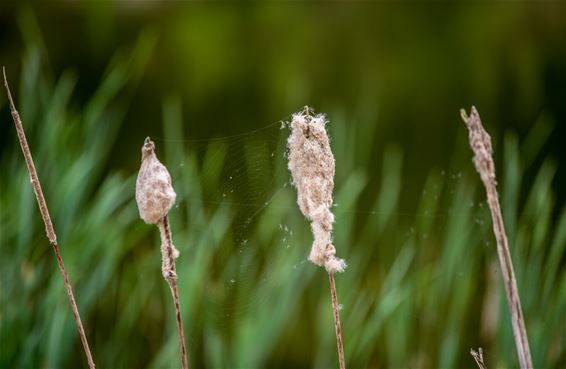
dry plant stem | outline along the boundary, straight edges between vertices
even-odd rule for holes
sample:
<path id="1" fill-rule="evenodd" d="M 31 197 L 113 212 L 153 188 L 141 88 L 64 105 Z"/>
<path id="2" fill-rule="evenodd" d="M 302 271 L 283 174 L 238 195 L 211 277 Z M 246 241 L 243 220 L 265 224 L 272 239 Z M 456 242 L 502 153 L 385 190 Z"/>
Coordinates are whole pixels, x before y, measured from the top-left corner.
<path id="1" fill-rule="evenodd" d="M 474 163 L 486 189 L 488 203 L 492 218 L 493 228 L 497 243 L 497 250 L 510 312 L 513 331 L 520 367 L 524 369 L 529 369 L 533 368 L 526 329 L 510 252 L 500 207 L 496 185 L 495 168 L 492 156 L 491 139 L 483 127 L 477 109 L 472 106 L 470 116 L 462 110 L 461 115 L 468 128 L 470 145 L 474 153 Z"/>
<path id="2" fill-rule="evenodd" d="M 53 247 L 59 269 L 62 275 L 67 294 L 72 310 L 88 363 L 90 369 L 95 369 L 95 364 L 93 360 L 85 333 L 71 286 L 61 255 L 54 229 L 36 170 L 28 144 L 19 114 L 16 109 L 8 84 L 5 72 L 5 68 L 3 67 L 4 84 L 7 91 L 8 99 L 10 104 L 11 112 L 15 125 L 20 144 L 27 166 L 31 182 L 45 226 L 47 236 Z"/>
<path id="3" fill-rule="evenodd" d="M 335 331 L 336 335 L 340 369 L 345 369 L 345 357 L 344 353 L 342 336 L 340 320 L 339 313 L 339 306 L 337 300 L 337 296 L 335 280 L 333 273 L 329 273 L 329 280 L 334 317 L 335 327 Z"/>
<path id="4" fill-rule="evenodd" d="M 169 268 L 166 274 L 164 270 L 164 277 L 169 284 L 174 302 L 176 313 L 176 320 L 179 339 L 181 357 L 183 369 L 188 369 L 187 350 L 186 350 L 183 326 L 182 321 L 179 295 L 177 285 L 177 281 L 174 252 L 168 216 L 166 215 L 158 224 L 162 238 L 162 242 L 166 250 L 166 256 L 167 254 Z"/>
<path id="5" fill-rule="evenodd" d="M 157 159 L 154 142 L 147 136 L 142 147 L 142 162 L 136 183 L 136 192 L 135 196 L 141 218 L 148 224 L 156 224 L 159 228 L 161 240 L 162 268 L 162 275 L 170 287 L 176 311 L 176 320 L 180 345 L 180 350 L 183 368 L 188 369 L 187 352 L 185 343 L 177 283 L 175 260 L 179 255 L 179 251 L 173 245 L 169 222 L 167 214 L 175 202 L 176 194 L 173 188 L 170 174 L 165 166 Z"/>
<path id="6" fill-rule="evenodd" d="M 483 355 L 483 351 L 481 347 L 480 347 L 477 352 L 471 348 L 470 353 L 474 359 L 479 369 L 487 369 L 487 368 L 484 362 Z"/>

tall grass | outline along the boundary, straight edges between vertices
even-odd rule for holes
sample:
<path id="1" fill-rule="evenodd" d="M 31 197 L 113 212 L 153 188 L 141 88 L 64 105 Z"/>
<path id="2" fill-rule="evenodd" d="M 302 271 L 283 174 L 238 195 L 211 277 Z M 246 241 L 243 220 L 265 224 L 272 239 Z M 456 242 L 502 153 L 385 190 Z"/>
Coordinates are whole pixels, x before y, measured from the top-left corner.
<path id="1" fill-rule="evenodd" d="M 120 53 L 111 61 L 99 87 L 80 110 L 71 108 L 70 99 L 78 77 L 71 71 L 65 72 L 55 80 L 46 70 L 46 60 L 41 43 L 29 44 L 24 59 L 19 94 L 19 112 L 26 123 L 29 145 L 34 148 L 35 163 L 41 172 L 43 189 L 51 207 L 53 222 L 56 226 L 62 255 L 67 264 L 67 271 L 74 283 L 77 300 L 94 353 L 103 336 L 109 337 L 111 326 L 95 324 L 101 315 L 112 311 L 112 303 L 100 309 L 100 298 L 118 284 L 117 272 L 138 236 L 134 233 L 125 234 L 119 228 L 133 226 L 136 216 L 135 208 L 128 204 L 133 182 L 118 173 L 108 173 L 106 165 L 128 102 L 127 87 L 132 88 L 143 69 L 154 37 L 146 33 L 141 36 L 134 50 L 126 54 Z M 13 137 L 5 149 L 9 154 L 2 156 L 0 236 L 2 248 L 2 291 L 1 295 L 2 315 L 0 362 L 2 367 L 53 367 L 76 366 L 83 361 L 79 358 L 69 359 L 80 352 L 70 313 L 65 300 L 65 292 L 47 247 L 39 247 L 45 244 L 45 236 L 25 167 L 16 155 L 18 147 L 15 132 L 11 130 L 6 134 Z M 30 39 L 39 40 L 33 18 L 24 12 L 19 19 Z M 101 359 L 102 367 L 107 359 Z"/>
<path id="2" fill-rule="evenodd" d="M 335 203 L 335 241 L 350 268 L 336 280 L 342 306 L 347 367 L 472 367 L 469 348 L 482 346 L 488 368 L 517 366 L 504 294 L 493 265 L 495 245 L 490 239 L 489 213 L 466 150 L 454 153 L 450 167 L 431 167 L 416 205 L 403 202 L 410 184 L 406 181 L 402 147 L 392 142 L 382 150 L 372 148 L 373 133 L 359 122 L 374 120 L 372 109 L 346 113 L 333 106 L 320 106 L 333 119 L 329 127 L 337 163 Z M 71 97 L 78 77 L 70 70 L 53 77 L 37 35 L 28 38 L 17 98 L 37 164 L 46 175 L 42 183 L 60 239 L 63 254 L 99 368 L 164 368 L 178 366 L 178 345 L 168 292 L 156 263 L 158 237 L 139 221 L 133 193 L 136 168 L 117 169 L 110 157 L 138 80 L 155 41 L 151 33 L 143 33 L 134 49 L 118 51 L 101 79 L 99 88 L 79 107 Z M 295 194 L 290 186 L 281 186 L 279 192 L 244 231 L 247 242 L 244 253 L 237 252 L 235 229 L 242 229 L 241 205 L 230 201 L 208 202 L 205 194 L 222 186 L 222 168 L 235 158 L 221 156 L 228 141 L 209 141 L 198 154 L 193 144 L 178 139 L 188 135 L 179 96 L 173 94 L 163 99 L 163 128 L 164 162 L 180 164 L 170 168 L 180 205 L 172 209 L 171 223 L 181 255 L 190 255 L 191 264 L 178 269 L 183 318 L 193 317 L 186 333 L 194 367 L 337 367 L 337 359 L 327 354 L 334 351 L 335 337 L 327 322 L 331 320 L 325 276 L 304 262 L 310 232 L 295 204 Z M 0 367 L 76 367 L 83 362 L 61 283 L 48 248 L 34 246 L 44 244 L 44 233 L 13 131 L 0 157 L 0 313 Z M 556 207 L 552 181 L 559 164 L 552 158 L 537 158 L 552 129 L 542 120 L 523 141 L 510 131 L 500 138 L 501 203 L 512 251 L 535 367 L 557 368 L 566 366 L 566 337 L 564 333 L 566 302 L 566 211 Z M 271 171 L 257 177 L 279 185 L 289 182 L 284 155 L 284 138 L 280 139 Z M 283 244 L 280 224 L 294 231 Z M 456 139 L 456 147 L 467 148 L 464 131 Z M 254 137 L 244 136 L 237 143 L 255 145 Z M 29 33 L 31 20 L 23 15 L 20 21 Z M 11 119 L 5 104 L 0 115 L 3 121 Z M 244 151 L 242 163 L 254 161 Z M 535 172 L 532 182 L 525 176 Z"/>

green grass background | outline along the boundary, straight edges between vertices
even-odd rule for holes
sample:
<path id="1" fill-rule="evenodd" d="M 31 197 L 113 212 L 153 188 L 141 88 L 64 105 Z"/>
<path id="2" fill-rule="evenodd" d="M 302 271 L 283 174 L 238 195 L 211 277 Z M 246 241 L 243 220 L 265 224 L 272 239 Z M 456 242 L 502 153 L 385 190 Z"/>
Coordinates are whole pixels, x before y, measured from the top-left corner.
<path id="1" fill-rule="evenodd" d="M 312 239 L 307 223 L 296 207 L 284 154 L 287 131 L 279 123 L 307 103 L 327 115 L 337 167 L 335 194 L 335 245 L 350 267 L 336 278 L 348 368 L 474 368 L 469 349 L 482 346 L 489 369 L 518 366 L 484 191 L 473 168 L 465 127 L 459 117 L 459 108 L 476 104 L 493 138 L 500 196 L 536 368 L 566 367 L 566 216 L 564 208 L 564 69 L 564 5 L 558 2 L 482 3 L 290 3 L 208 4 L 108 2 L 77 4 L 52 2 L 53 6 L 3 3 L 0 51 L 33 154 L 96 363 L 99 368 L 172 368 L 180 366 L 173 305 L 161 275 L 158 231 L 139 220 L 133 195 L 143 137 L 155 137 L 158 155 L 170 169 L 179 201 L 170 214 L 175 245 L 182 253 L 176 264 L 191 367 L 217 368 L 329 368 L 338 366 L 327 275 L 306 260 Z M 77 368 L 86 366 L 62 282 L 45 233 L 3 92 L 0 96 L 0 144 L 0 368 Z"/>

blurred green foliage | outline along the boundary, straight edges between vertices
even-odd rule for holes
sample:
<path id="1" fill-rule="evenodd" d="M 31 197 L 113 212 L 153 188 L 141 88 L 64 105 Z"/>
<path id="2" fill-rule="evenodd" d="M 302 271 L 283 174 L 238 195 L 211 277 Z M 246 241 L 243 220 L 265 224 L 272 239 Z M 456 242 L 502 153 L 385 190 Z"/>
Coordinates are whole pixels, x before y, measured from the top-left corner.
<path id="1" fill-rule="evenodd" d="M 561 175 L 561 151 L 551 144 L 560 131 L 556 100 L 563 94 L 544 79 L 545 63 L 565 62 L 552 49 L 564 17 L 553 13 L 552 3 L 537 6 L 532 33 L 516 26 L 529 15 L 531 3 L 493 5 L 505 9 L 493 14 L 479 7 L 429 5 L 430 17 L 423 17 L 418 4 L 406 8 L 392 4 L 387 14 L 364 15 L 367 5 L 309 4 L 243 6 L 236 11 L 223 5 L 196 5 L 186 12 L 169 5 L 156 9 L 155 23 L 122 36 L 119 19 L 127 23 L 140 16 L 134 5 L 121 4 L 116 14 L 110 2 L 91 2 L 77 8 L 89 14 L 85 26 L 89 47 L 78 45 L 93 61 L 54 40 L 77 40 L 74 35 L 45 29 L 40 22 L 49 22 L 59 31 L 77 27 L 40 17 L 49 11 L 38 6 L 39 25 L 31 8 L 18 8 L 15 19 L 24 44 L 21 67 L 7 69 L 94 355 L 99 368 L 172 368 L 180 365 L 172 302 L 160 272 L 159 239 L 156 230 L 140 221 L 132 194 L 144 136 L 156 137 L 158 155 L 171 171 L 179 203 L 171 212 L 173 239 L 181 254 L 177 264 L 182 306 L 191 366 L 216 368 L 295 367 L 338 367 L 327 277 L 323 270 L 305 262 L 312 236 L 296 205 L 284 156 L 286 131 L 277 121 L 308 103 L 327 113 L 337 163 L 335 245 L 350 266 L 337 280 L 348 367 L 475 367 L 469 349 L 483 346 L 488 368 L 518 366 L 483 188 L 472 165 L 464 127 L 457 110 L 469 101 L 476 102 L 495 143 L 502 204 L 536 368 L 566 366 L 566 215 L 555 178 Z M 86 365 L 62 283 L 46 237 L 3 94 L 0 168 L 0 366 L 4 368 L 75 368 Z M 497 50 L 512 39 L 518 43 L 503 60 L 497 60 Z M 66 56 L 83 61 L 78 71 L 69 68 Z M 515 88 L 506 101 L 507 77 Z M 548 32 L 543 46 L 534 35 Z M 497 78 L 498 72 L 511 66 L 506 78 Z M 395 21 L 408 30 L 389 29 Z M 129 37 L 119 48 L 114 41 Z M 370 49 L 376 39 L 384 44 Z"/>

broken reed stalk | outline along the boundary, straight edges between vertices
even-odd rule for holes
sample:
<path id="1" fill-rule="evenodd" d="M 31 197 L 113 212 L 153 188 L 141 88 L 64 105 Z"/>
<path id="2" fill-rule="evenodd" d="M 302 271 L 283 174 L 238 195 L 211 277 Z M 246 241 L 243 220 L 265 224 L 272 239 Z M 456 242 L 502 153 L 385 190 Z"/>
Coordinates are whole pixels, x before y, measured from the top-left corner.
<path id="1" fill-rule="evenodd" d="M 533 368 L 527 333 L 525 324 L 511 256 L 500 207 L 496 184 L 495 168 L 492 156 L 492 149 L 490 136 L 485 130 L 482 125 L 478 111 L 472 105 L 469 117 L 463 109 L 460 113 L 469 131 L 469 141 L 474 154 L 473 160 L 476 168 L 486 189 L 488 203 L 492 218 L 493 228 L 497 243 L 497 250 L 505 288 L 519 364 L 522 369 L 529 369 Z"/>
<path id="2" fill-rule="evenodd" d="M 162 261 L 162 273 L 171 290 L 176 312 L 176 319 L 182 364 L 183 369 L 188 369 L 187 350 L 186 350 L 177 282 L 175 259 L 179 256 L 179 252 L 173 244 L 170 226 L 167 214 L 175 202 L 176 194 L 172 186 L 171 177 L 166 167 L 156 158 L 154 143 L 147 137 L 142 148 L 142 162 L 136 183 L 136 200 L 141 218 L 148 224 L 156 224 L 160 230 Z"/>
<path id="3" fill-rule="evenodd" d="M 479 351 L 476 351 L 472 349 L 471 348 L 470 353 L 474 359 L 479 369 L 487 369 L 487 368 L 484 362 L 483 355 L 483 351 L 481 347 L 477 350 Z"/>
<path id="4" fill-rule="evenodd" d="M 77 328 L 86 356 L 89 368 L 94 369 L 95 365 L 90 350 L 71 285 L 62 258 L 55 231 L 50 216 L 30 150 L 27 141 L 20 116 L 15 106 L 7 80 L 4 66 L 3 69 L 4 84 L 6 89 L 12 116 L 14 122 L 21 147 L 30 177 L 30 179 L 45 226 L 47 237 L 52 245 L 60 272 L 62 276 Z"/>
<path id="5" fill-rule="evenodd" d="M 329 279 L 340 368 L 345 369 L 345 360 L 334 274 L 343 271 L 346 267 L 345 261 L 335 256 L 336 250 L 332 242 L 332 231 L 334 216 L 332 212 L 335 165 L 335 160 L 330 147 L 330 141 L 325 127 L 327 122 L 325 116 L 320 114 L 313 117 L 312 110 L 306 106 L 302 112 L 294 114 L 290 124 L 291 132 L 288 141 L 288 167 L 292 174 L 293 184 L 297 189 L 297 202 L 302 213 L 310 221 L 314 239 L 309 258 L 312 263 L 325 268 L 329 275 Z"/>

